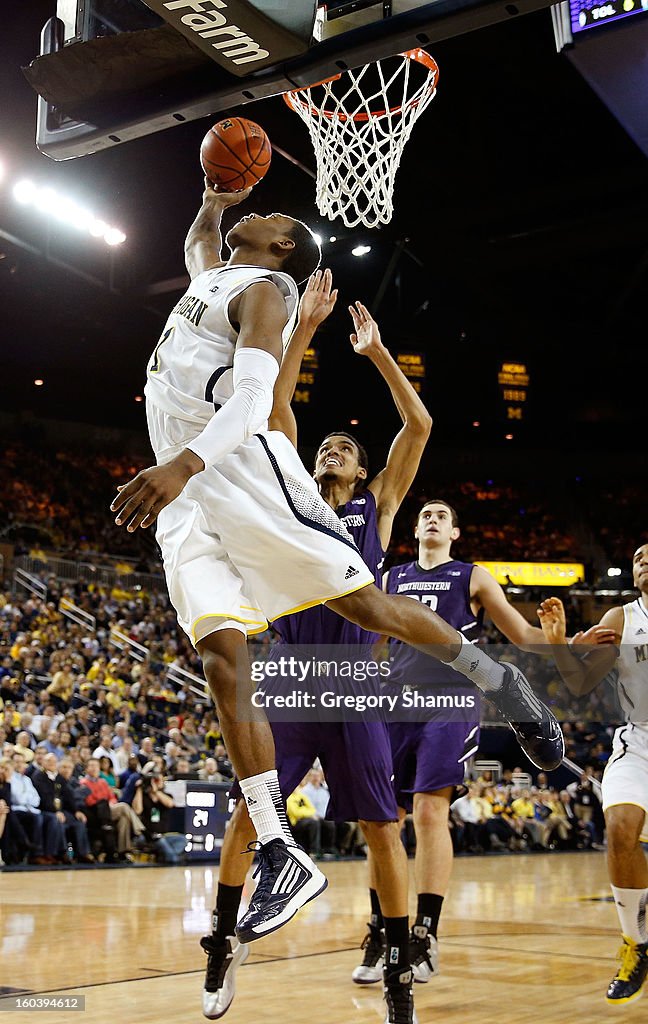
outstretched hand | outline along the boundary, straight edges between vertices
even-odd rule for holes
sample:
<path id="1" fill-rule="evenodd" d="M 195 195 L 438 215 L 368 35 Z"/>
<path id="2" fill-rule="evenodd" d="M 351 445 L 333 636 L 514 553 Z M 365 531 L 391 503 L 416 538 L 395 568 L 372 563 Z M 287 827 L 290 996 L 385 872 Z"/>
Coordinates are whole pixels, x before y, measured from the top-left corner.
<path id="1" fill-rule="evenodd" d="M 204 200 L 210 200 L 217 201 L 221 207 L 226 207 L 235 205 L 247 199 L 252 191 L 252 186 L 235 192 L 228 192 L 212 182 L 206 175 L 204 178 Z"/>
<path id="2" fill-rule="evenodd" d="M 561 600 L 555 597 L 551 597 L 543 601 L 537 611 L 538 616 L 542 630 L 547 642 L 555 644 L 564 644 L 566 641 L 566 619 L 564 606 Z"/>
<path id="3" fill-rule="evenodd" d="M 380 333 L 377 324 L 366 307 L 358 301 L 354 305 L 349 307 L 349 311 L 353 320 L 354 332 L 350 336 L 350 340 L 355 352 L 360 355 L 371 356 L 383 349 Z"/>
<path id="4" fill-rule="evenodd" d="M 323 271 L 317 269 L 309 278 L 299 304 L 299 321 L 310 326 L 314 331 L 331 313 L 337 300 L 338 290 L 332 288 L 332 273 L 328 268 Z"/>
<path id="5" fill-rule="evenodd" d="M 537 612 L 543 633 L 549 643 L 562 644 L 566 643 L 566 620 L 564 606 L 561 600 L 555 596 L 542 602 Z M 614 629 L 605 626 L 595 625 L 584 631 L 577 632 L 572 639 L 571 644 L 593 646 L 600 646 L 614 644 L 618 639 Z"/>
<path id="6" fill-rule="evenodd" d="M 148 468 L 141 471 L 126 484 L 118 487 L 118 493 L 111 503 L 110 510 L 118 513 L 115 521 L 118 526 L 126 525 L 128 532 L 133 532 L 139 527 L 146 529 L 154 523 L 159 513 L 181 493 L 191 476 L 205 468 L 203 461 L 191 451 L 186 449 L 167 464 Z"/>

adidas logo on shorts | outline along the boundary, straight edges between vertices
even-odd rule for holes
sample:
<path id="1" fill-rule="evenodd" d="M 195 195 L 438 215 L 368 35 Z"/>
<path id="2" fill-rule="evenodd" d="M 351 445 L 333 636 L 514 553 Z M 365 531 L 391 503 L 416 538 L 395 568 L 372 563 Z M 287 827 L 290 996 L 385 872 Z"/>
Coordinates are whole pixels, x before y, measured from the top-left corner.
<path id="1" fill-rule="evenodd" d="M 344 580 L 348 580 L 354 576 L 359 574 L 359 570 L 355 569 L 353 566 L 349 566 L 345 574 Z"/>

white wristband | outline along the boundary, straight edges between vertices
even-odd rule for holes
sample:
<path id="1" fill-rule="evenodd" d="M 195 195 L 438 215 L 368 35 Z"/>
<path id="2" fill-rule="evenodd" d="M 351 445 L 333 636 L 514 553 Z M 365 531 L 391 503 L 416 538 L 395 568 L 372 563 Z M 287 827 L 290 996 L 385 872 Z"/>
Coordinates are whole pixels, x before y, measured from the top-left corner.
<path id="1" fill-rule="evenodd" d="M 233 377 L 234 393 L 194 440 L 185 446 L 202 459 L 206 467 L 218 462 L 254 434 L 265 427 L 272 408 L 274 387 L 279 371 L 279 365 L 275 357 L 265 350 L 247 347 L 235 350 L 233 366 Z"/>

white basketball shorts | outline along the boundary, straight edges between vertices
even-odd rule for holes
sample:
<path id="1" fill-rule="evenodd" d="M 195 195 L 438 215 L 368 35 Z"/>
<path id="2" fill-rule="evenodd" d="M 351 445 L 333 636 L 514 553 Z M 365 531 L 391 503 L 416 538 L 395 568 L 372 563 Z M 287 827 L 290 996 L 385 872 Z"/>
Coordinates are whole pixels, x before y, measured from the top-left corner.
<path id="1" fill-rule="evenodd" d="M 633 804 L 639 806 L 648 814 L 648 731 L 645 727 L 633 724 L 628 724 L 616 729 L 613 740 L 613 749 L 602 778 L 602 797 L 603 809 L 620 804 Z"/>
<path id="2" fill-rule="evenodd" d="M 250 634 L 264 630 L 272 619 L 345 595 L 376 582 L 341 520 L 320 496 L 316 485 L 305 469 L 294 447 L 282 432 L 269 431 L 254 436 L 219 463 L 192 477 L 182 493 L 158 515 L 156 538 L 160 545 L 169 594 L 180 624 L 194 644 L 213 631 L 230 625 Z"/>

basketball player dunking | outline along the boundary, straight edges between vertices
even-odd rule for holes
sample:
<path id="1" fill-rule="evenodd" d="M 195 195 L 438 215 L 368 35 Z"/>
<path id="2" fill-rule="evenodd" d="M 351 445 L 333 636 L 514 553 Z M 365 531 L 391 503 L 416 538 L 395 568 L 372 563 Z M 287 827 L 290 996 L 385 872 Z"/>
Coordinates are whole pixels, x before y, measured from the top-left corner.
<path id="1" fill-rule="evenodd" d="M 386 721 L 272 723 L 281 793 L 287 798 L 319 757 L 331 796 L 327 816 L 338 821 L 358 820 L 377 865 L 376 888 L 383 908 L 386 944 L 389 952 L 384 973 L 387 1024 L 408 1024 L 415 1020 L 409 954 L 407 859 L 401 840 L 392 782 L 391 752 Z M 368 461 L 364 449 L 350 434 L 337 432 L 327 435 L 317 451 L 314 476 L 321 495 L 344 523 L 379 585 L 381 568 L 396 513 L 415 476 L 431 427 L 431 418 L 417 394 L 382 343 L 377 325 L 359 302 L 350 310 L 355 330 L 350 339 L 356 352 L 372 361 L 387 383 L 403 424 L 391 446 L 385 467 L 367 483 Z M 223 1015 L 234 997 L 235 971 L 247 952 L 233 937 L 242 890 L 250 860 L 239 853 L 255 836 L 244 802 L 239 800 L 227 829 L 221 853 L 214 933 L 201 941 L 209 956 L 203 999 L 204 1014 L 212 1019 Z M 296 421 L 290 405 L 304 351 L 317 327 L 333 308 L 337 292 L 332 292 L 330 271 L 317 272 L 311 279 L 301 301 L 298 326 L 291 339 L 277 383 L 270 426 L 282 430 L 297 445 Z M 274 621 L 281 642 L 271 652 L 275 661 L 294 652 L 289 646 L 342 645 L 358 658 L 370 658 L 378 636 L 347 621 L 321 605 Z"/>
<path id="2" fill-rule="evenodd" d="M 192 283 L 171 313 L 148 366 L 146 392 L 148 428 L 157 463 L 121 486 L 110 507 L 129 532 L 156 524 L 170 597 L 181 625 L 198 650 L 221 726 L 259 840 L 259 883 L 236 933 L 249 941 L 278 929 L 327 886 L 323 874 L 291 837 L 278 784 L 271 731 L 267 721 L 242 722 L 237 719 L 237 700 L 243 696 L 240 672 L 248 633 L 265 630 L 267 623 L 303 607 L 323 603 L 365 630 L 393 636 L 413 645 L 434 646 L 439 658 L 484 689 L 503 717 L 515 723 L 527 747 L 548 768 L 561 761 L 564 745 L 559 725 L 515 666 L 494 662 L 424 605 L 382 592 L 340 519 L 323 499 L 285 434 L 267 429 L 280 362 L 298 296 L 295 281 L 304 281 L 316 268 L 322 255 L 309 227 L 284 214 L 244 217 L 228 232 L 229 260 L 221 260 L 220 222 L 225 208 L 246 198 L 248 192 L 221 194 L 206 186 L 198 216 L 189 230 L 184 251 Z M 252 699 L 251 679 L 246 694 Z"/>
<path id="3" fill-rule="evenodd" d="M 646 925 L 646 907 L 648 903 L 648 869 L 641 842 L 648 812 L 648 544 L 643 544 L 635 552 L 633 558 L 633 577 L 640 596 L 631 603 L 609 609 L 600 620 L 598 630 L 613 630 L 614 644 L 591 650 L 582 658 L 575 657 L 566 640 L 565 610 L 560 599 L 551 598 L 542 603 L 539 614 L 547 641 L 553 645 L 557 665 L 569 691 L 578 696 L 590 693 L 609 673 L 616 683 L 619 701 L 626 717 L 626 724 L 615 731 L 612 754 L 603 773 L 602 793 L 607 835 L 607 863 L 610 882 L 624 941 L 619 954 L 620 966 L 607 991 L 606 1000 L 618 1006 L 640 997 L 648 972 L 648 931 Z"/>
<path id="4" fill-rule="evenodd" d="M 465 761 L 477 751 L 479 743 L 479 706 L 472 715 L 450 720 L 446 711 L 426 712 L 419 720 L 389 722 L 392 749 L 395 789 L 401 820 L 412 810 L 416 837 L 415 876 L 417 891 L 417 915 L 411 934 L 411 961 L 415 982 L 427 982 L 438 970 L 437 926 L 452 872 L 453 850 L 448 824 L 449 808 L 454 788 L 463 782 Z M 529 624 L 515 607 L 510 606 L 498 582 L 482 567 L 452 559 L 451 546 L 460 536 L 457 512 L 444 500 L 434 499 L 423 504 L 416 523 L 415 536 L 418 542 L 418 560 L 394 566 L 383 577 L 387 593 L 405 595 L 429 606 L 473 643 L 478 639 L 485 611 L 509 641 L 523 648 L 545 643 L 542 630 Z M 464 682 L 449 668 L 392 639 L 392 650 L 399 648 L 396 662 L 399 681 L 406 685 L 409 679 L 420 678 L 426 686 L 443 688 Z M 380 919 L 374 924 L 374 912 L 365 945 L 365 960 L 353 973 L 353 980 L 362 985 L 378 981 L 385 945 Z M 372 911 L 376 900 L 371 892 Z"/>

